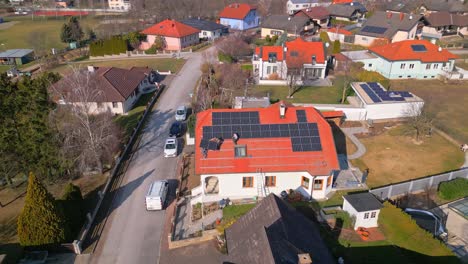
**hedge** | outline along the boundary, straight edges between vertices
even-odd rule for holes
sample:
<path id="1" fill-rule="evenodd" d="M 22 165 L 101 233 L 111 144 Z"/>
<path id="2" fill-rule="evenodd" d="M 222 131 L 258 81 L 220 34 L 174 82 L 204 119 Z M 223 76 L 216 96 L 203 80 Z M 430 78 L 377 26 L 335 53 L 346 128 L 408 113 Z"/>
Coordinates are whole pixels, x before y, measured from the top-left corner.
<path id="1" fill-rule="evenodd" d="M 462 198 L 468 196 L 468 179 L 462 178 L 458 178 L 453 180 L 440 183 L 439 186 L 438 191 L 438 195 L 442 198 L 448 200 L 454 200 L 460 198 Z"/>
<path id="2" fill-rule="evenodd" d="M 90 44 L 90 56 L 100 56 L 118 54 L 122 53 L 126 53 L 128 45 L 127 46 L 127 41 L 125 40 L 120 36 L 114 36 L 109 39 L 96 41 Z"/>

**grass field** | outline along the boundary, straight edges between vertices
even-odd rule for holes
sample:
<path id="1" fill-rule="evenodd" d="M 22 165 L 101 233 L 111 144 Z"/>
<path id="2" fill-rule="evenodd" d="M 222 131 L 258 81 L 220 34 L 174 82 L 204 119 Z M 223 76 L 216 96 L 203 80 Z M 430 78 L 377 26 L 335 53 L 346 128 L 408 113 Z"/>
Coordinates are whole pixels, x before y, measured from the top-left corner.
<path id="1" fill-rule="evenodd" d="M 121 115 L 116 117 L 115 121 L 121 126 L 124 131 L 125 136 L 126 138 L 130 137 L 133 130 L 136 126 L 138 123 L 138 121 L 143 114 L 146 108 L 146 106 L 150 100 L 154 93 L 154 92 L 146 94 L 145 94 L 141 96 L 135 104 L 132 110 L 129 111 L 127 115 Z M 122 140 L 126 142 L 126 139 Z"/>
<path id="2" fill-rule="evenodd" d="M 338 104 L 341 97 L 341 88 L 335 87 L 334 86 L 328 87 L 304 87 L 295 93 L 294 92 L 293 98 L 287 98 L 288 94 L 288 87 L 284 86 L 258 85 L 253 88 L 249 91 L 251 95 L 256 96 L 265 96 L 269 95 L 272 101 L 282 100 L 294 103 L 307 103 L 330 104 Z"/>
<path id="3" fill-rule="evenodd" d="M 367 150 L 366 154 L 359 159 L 351 161 L 353 164 L 359 167 L 369 167 L 369 175 L 367 183 L 369 187 L 375 187 L 440 173 L 451 170 L 458 169 L 463 163 L 464 156 L 457 146 L 454 145 L 436 133 L 433 134 L 431 138 L 423 138 L 423 144 L 415 144 L 413 138 L 404 134 L 403 126 L 399 126 L 376 136 L 361 138 L 361 142 L 365 145 Z"/>
<path id="4" fill-rule="evenodd" d="M 410 80 L 406 81 L 391 81 L 391 88 L 394 90 L 406 90 L 412 92 L 425 100 L 428 110 L 436 115 L 435 126 L 440 129 L 461 143 L 465 143 L 468 142 L 468 122 L 466 122 L 468 114 L 468 86 L 467 82 L 453 83 L 447 83 L 437 80 Z"/>

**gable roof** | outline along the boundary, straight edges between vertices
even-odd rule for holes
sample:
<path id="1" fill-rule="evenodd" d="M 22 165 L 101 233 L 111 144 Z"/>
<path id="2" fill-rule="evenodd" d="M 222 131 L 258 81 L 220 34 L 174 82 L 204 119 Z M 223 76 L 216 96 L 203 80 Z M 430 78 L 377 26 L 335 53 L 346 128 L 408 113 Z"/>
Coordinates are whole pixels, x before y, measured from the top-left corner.
<path id="1" fill-rule="evenodd" d="M 195 139 L 199 146 L 195 151 L 196 174 L 222 174 L 256 172 L 260 167 L 265 172 L 280 172 L 305 171 L 313 175 L 329 175 L 331 171 L 339 168 L 334 141 L 330 125 L 322 116 L 319 111 L 312 107 L 300 107 L 288 106 L 284 118 L 280 117 L 279 107 L 281 103 L 277 103 L 265 108 L 235 109 L 211 109 L 198 113 L 195 135 Z M 219 150 L 209 150 L 206 159 L 202 154 L 202 144 L 214 138 L 223 138 L 224 142 L 220 145 Z M 243 158 L 236 158 L 234 152 L 234 143 L 230 139 L 235 132 L 239 135 L 238 145 L 246 145 L 247 157 Z M 303 152 L 303 144 L 296 138 L 304 138 L 305 149 Z M 302 120 L 298 118 L 298 114 L 303 114 Z"/>
<path id="2" fill-rule="evenodd" d="M 328 5 L 327 9 L 331 16 L 345 17 L 348 18 L 352 17 L 354 13 L 358 11 L 360 9 L 353 6 L 341 4 L 333 4 L 329 6 Z"/>
<path id="3" fill-rule="evenodd" d="M 262 59 L 262 61 L 268 61 L 269 59 L 269 54 L 272 53 L 276 53 L 276 60 L 279 61 L 283 61 L 284 57 L 284 50 L 282 46 L 262 46 L 260 47 L 256 47 L 255 52 L 256 55 Z"/>
<path id="4" fill-rule="evenodd" d="M 324 1 L 316 0 L 290 0 L 292 3 L 297 4 L 304 4 L 317 3 L 322 2 Z"/>
<path id="5" fill-rule="evenodd" d="M 448 26 L 453 25 L 457 26 L 464 27 L 468 26 L 468 16 L 465 15 L 453 14 L 446 11 L 442 11 L 440 12 L 436 12 L 432 13 L 425 17 L 426 20 L 431 27 Z"/>
<path id="6" fill-rule="evenodd" d="M 240 3 L 234 3 L 227 6 L 220 12 L 219 17 L 221 18 L 225 18 L 240 19 L 240 20 L 244 19 L 251 10 L 256 10 L 256 7 L 253 6 L 248 4 Z"/>
<path id="7" fill-rule="evenodd" d="M 179 38 L 190 35 L 195 34 L 200 32 L 200 30 L 179 22 L 174 20 L 167 19 L 163 21 L 143 30 L 142 33 L 148 35 L 156 35 L 168 37 L 172 37 Z"/>
<path id="8" fill-rule="evenodd" d="M 385 9 L 391 11 L 395 12 L 412 13 L 416 13 L 416 12 L 420 7 L 422 3 L 422 0 L 413 0 L 407 1 L 409 0 L 404 1 L 400 0 L 398 1 L 386 2 L 385 5 Z"/>
<path id="9" fill-rule="evenodd" d="M 298 254 L 309 253 L 314 264 L 321 264 L 336 263 L 321 237 L 317 226 L 294 208 L 278 197 L 274 194 L 270 194 L 261 201 L 252 209 L 246 214 L 240 218 L 231 226 L 225 231 L 226 235 L 226 242 L 228 250 L 228 260 L 234 263 L 267 264 L 275 263 L 280 264 L 298 263 Z"/>
<path id="10" fill-rule="evenodd" d="M 361 13 L 366 13 L 367 11 L 366 7 L 361 3 L 360 2 L 352 1 L 351 2 L 343 3 L 345 5 L 351 6 L 358 10 Z"/>
<path id="11" fill-rule="evenodd" d="M 91 78 L 89 84 L 91 88 L 99 91 L 93 99 L 93 102 L 123 102 L 137 89 L 139 85 L 146 77 L 151 70 L 150 68 L 136 67 L 129 69 L 131 70 L 112 67 L 99 67 L 93 72 L 84 69 L 77 73 L 84 76 Z M 72 78 L 78 78 L 71 75 L 67 75 L 52 86 L 61 95 L 65 95 L 68 102 L 79 102 L 82 98 L 75 94 L 74 95 L 73 85 L 76 81 Z M 55 97 L 60 96 L 56 94 Z"/>
<path id="12" fill-rule="evenodd" d="M 394 61 L 417 60 L 425 63 L 438 62 L 446 62 L 451 59 L 459 58 L 457 56 L 444 49 L 439 50 L 438 46 L 426 40 L 405 40 L 399 42 L 391 43 L 386 45 L 374 47 L 370 47 L 369 50 L 370 52 L 386 59 L 390 61 Z M 426 51 L 417 51 L 413 50 L 413 45 L 424 46 Z"/>
<path id="13" fill-rule="evenodd" d="M 374 37 L 381 38 L 392 38 L 399 31 L 409 31 L 414 28 L 418 24 L 421 19 L 421 15 L 401 13 L 386 12 L 378 11 L 371 17 L 366 21 L 356 34 L 357 35 L 361 35 Z M 380 31 L 374 31 L 377 27 Z"/>
<path id="14" fill-rule="evenodd" d="M 383 207 L 381 202 L 372 194 L 368 192 L 364 192 L 366 193 L 361 193 L 346 195 L 343 196 L 344 199 L 349 202 L 356 211 L 361 212 L 376 210 L 380 209 Z"/>
<path id="15" fill-rule="evenodd" d="M 294 16 L 299 16 L 304 15 L 312 19 L 319 19 L 319 20 L 327 18 L 331 15 L 330 14 L 326 8 L 322 6 L 315 6 L 317 7 L 313 7 L 300 10 L 296 12 Z"/>
<path id="16" fill-rule="evenodd" d="M 286 59 L 288 66 L 296 63 L 307 64 L 312 64 L 312 57 L 315 56 L 316 62 L 319 63 L 325 63 L 325 59 L 324 42 L 308 42 L 300 38 L 296 38 L 295 40 L 285 43 L 287 50 Z M 294 53 L 298 53 L 298 57 L 294 57 Z"/>
<path id="17" fill-rule="evenodd" d="M 332 33 L 346 35 L 352 35 L 352 32 L 346 30 L 342 28 L 330 28 L 326 30 L 328 31 L 326 32 Z"/>
<path id="18" fill-rule="evenodd" d="M 197 29 L 201 30 L 210 31 L 214 31 L 220 29 L 227 28 L 226 26 L 210 21 L 198 18 L 190 18 L 181 21 L 182 23 Z"/>
<path id="19" fill-rule="evenodd" d="M 33 50 L 31 49 L 11 49 L 1 52 L 0 53 L 0 58 L 20 58 L 32 53 L 33 53 Z"/>
<path id="20" fill-rule="evenodd" d="M 270 15 L 262 22 L 261 27 L 266 28 L 284 30 L 290 33 L 294 33 L 298 34 L 304 30 L 304 28 L 310 20 L 310 18 L 301 16 L 297 16 L 291 17 L 287 15 Z"/>
<path id="21" fill-rule="evenodd" d="M 425 0 L 422 4 L 427 10 L 432 11 L 447 11 L 453 13 L 461 13 L 468 12 L 468 5 L 463 3 L 463 1 L 457 0 Z"/>

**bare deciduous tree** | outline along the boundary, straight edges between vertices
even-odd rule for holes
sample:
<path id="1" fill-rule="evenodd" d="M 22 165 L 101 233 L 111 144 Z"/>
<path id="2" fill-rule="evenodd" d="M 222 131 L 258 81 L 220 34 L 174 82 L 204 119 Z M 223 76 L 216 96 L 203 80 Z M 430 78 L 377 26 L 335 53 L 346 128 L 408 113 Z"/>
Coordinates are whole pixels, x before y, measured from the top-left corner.
<path id="1" fill-rule="evenodd" d="M 407 119 L 409 128 L 409 132 L 415 135 L 415 140 L 418 141 L 420 140 L 420 136 L 425 133 L 431 135 L 433 127 L 434 115 L 428 111 L 426 107 L 421 103 L 412 103 L 405 109 L 403 113 Z"/>
<path id="2" fill-rule="evenodd" d="M 288 97 L 292 97 L 294 93 L 298 91 L 301 87 L 302 86 L 298 83 L 301 81 L 303 68 L 303 62 L 301 58 L 302 58 L 303 54 L 295 54 L 294 56 L 290 55 L 287 60 L 287 72 L 286 77 L 288 89 Z"/>

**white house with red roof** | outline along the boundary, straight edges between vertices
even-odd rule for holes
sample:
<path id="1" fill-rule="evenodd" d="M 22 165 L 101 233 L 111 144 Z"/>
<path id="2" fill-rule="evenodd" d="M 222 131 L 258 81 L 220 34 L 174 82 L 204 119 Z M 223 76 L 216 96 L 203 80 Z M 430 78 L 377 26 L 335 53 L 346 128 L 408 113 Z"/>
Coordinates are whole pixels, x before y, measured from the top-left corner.
<path id="1" fill-rule="evenodd" d="M 353 33 L 349 31 L 342 28 L 336 27 L 332 28 L 327 29 L 327 33 L 329 37 L 330 40 L 333 41 L 337 40 L 341 42 L 341 43 L 348 42 L 352 39 Z M 350 40 L 349 41 L 346 40 L 347 36 Z"/>
<path id="2" fill-rule="evenodd" d="M 251 5 L 242 3 L 234 3 L 227 6 L 220 12 L 219 16 L 220 20 L 220 24 L 227 26 L 232 29 L 241 30 L 246 30 L 252 28 L 258 27 L 260 20 L 260 18 L 257 12 L 257 8 Z"/>
<path id="3" fill-rule="evenodd" d="M 308 42 L 299 37 L 294 40 L 289 42 L 286 42 L 284 46 L 265 46 L 257 47 L 252 59 L 254 74 L 261 80 L 274 79 L 278 77 L 283 80 L 286 80 L 288 75 L 288 70 L 295 68 L 300 68 L 300 76 L 299 81 L 306 81 L 321 78 L 325 78 L 325 74 L 327 65 L 323 43 L 321 42 Z"/>
<path id="4" fill-rule="evenodd" d="M 372 71 L 377 71 L 385 77 L 391 79 L 433 79 L 450 72 L 454 71 L 455 61 L 457 56 L 442 48 L 426 40 L 407 40 L 376 47 L 372 47 L 367 51 L 360 51 L 342 52 L 342 54 L 352 60 L 364 63 L 364 69 Z"/>
<path id="5" fill-rule="evenodd" d="M 180 50 L 189 46 L 199 43 L 199 36 L 200 30 L 174 20 L 167 19 L 144 30 L 141 32 L 147 36 L 147 40 L 140 45 L 140 49 L 145 50 L 149 49 L 154 43 L 157 37 L 162 37 L 165 42 L 165 50 Z"/>
<path id="6" fill-rule="evenodd" d="M 280 102 L 265 108 L 235 109 L 209 109 L 198 114 L 195 135 L 196 146 L 195 159 L 195 166 L 196 174 L 200 175 L 201 184 L 192 190 L 192 203 L 218 201 L 224 198 L 237 199 L 264 197 L 271 193 L 279 194 L 283 191 L 294 190 L 299 192 L 307 198 L 322 199 L 331 191 L 334 172 L 340 169 L 337 154 L 330 124 L 325 119 L 318 110 L 312 107 L 293 107 Z"/>

